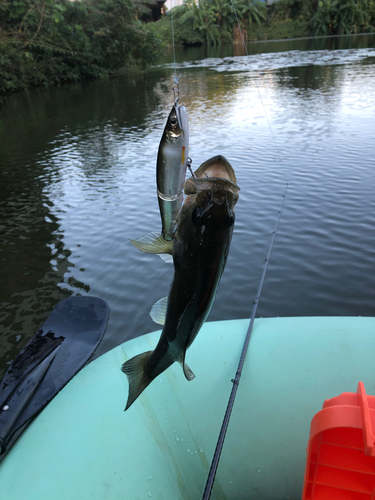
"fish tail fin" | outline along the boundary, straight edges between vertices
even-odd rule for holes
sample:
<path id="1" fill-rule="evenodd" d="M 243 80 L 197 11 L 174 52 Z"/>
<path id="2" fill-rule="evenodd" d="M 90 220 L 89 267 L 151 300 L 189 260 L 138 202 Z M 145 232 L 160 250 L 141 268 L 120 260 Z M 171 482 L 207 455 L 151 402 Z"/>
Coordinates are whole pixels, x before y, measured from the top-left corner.
<path id="1" fill-rule="evenodd" d="M 185 355 L 183 355 L 179 361 L 183 369 L 184 374 L 187 380 L 189 381 L 193 380 L 196 376 L 187 364 L 186 365 L 185 359 Z"/>
<path id="2" fill-rule="evenodd" d="M 127 402 L 124 412 L 128 409 L 143 391 L 152 381 L 153 379 L 148 376 L 145 371 L 145 365 L 149 356 L 153 351 L 149 351 L 138 355 L 132 358 L 124 363 L 121 368 L 122 372 L 126 374 L 128 379 L 129 385 L 129 393 Z"/>

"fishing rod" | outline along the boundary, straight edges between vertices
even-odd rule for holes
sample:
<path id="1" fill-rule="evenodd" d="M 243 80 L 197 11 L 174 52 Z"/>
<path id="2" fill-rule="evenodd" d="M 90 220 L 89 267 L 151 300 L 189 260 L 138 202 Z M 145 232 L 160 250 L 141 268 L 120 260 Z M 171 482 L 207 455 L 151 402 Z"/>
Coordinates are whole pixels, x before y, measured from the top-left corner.
<path id="1" fill-rule="evenodd" d="M 273 232 L 267 256 L 256 296 L 253 302 L 253 307 L 249 327 L 245 339 L 235 378 L 231 380 L 233 385 L 219 435 L 205 487 L 202 498 L 202 500 L 209 500 L 211 495 L 218 466 L 228 426 L 241 376 L 253 328 L 254 320 L 260 299 L 265 278 L 280 220 L 288 188 L 287 182 L 283 196 L 274 231 Z"/>
<path id="2" fill-rule="evenodd" d="M 211 495 L 220 458 L 233 407 L 243 368 L 254 324 L 255 317 L 259 303 L 268 266 L 279 224 L 288 188 L 288 183 L 286 182 L 285 192 L 282 197 L 282 201 L 268 251 L 256 296 L 254 301 L 248 330 L 245 339 L 235 378 L 231 380 L 232 384 L 232 388 L 224 417 L 211 464 L 202 498 L 202 500 L 209 500 Z M 266 111 L 258 84 L 255 81 L 258 92 L 265 114 L 271 134 L 276 153 L 280 161 L 280 155 L 275 140 L 271 125 Z M 231 0 L 232 6 L 245 50 L 247 57 L 249 55 L 245 41 L 233 1 Z"/>
<path id="3" fill-rule="evenodd" d="M 231 380 L 233 385 L 219 435 L 211 464 L 202 498 L 202 500 L 209 500 L 211 495 L 220 458 L 234 403 L 237 392 L 253 328 L 255 317 L 260 299 L 266 274 L 279 224 L 283 208 L 288 187 L 287 181 L 276 223 L 272 236 L 267 256 L 265 262 L 258 289 L 253 305 L 249 327 L 245 339 L 235 378 Z M 271 125 L 263 103 L 263 101 L 258 84 L 256 84 L 259 96 L 261 100 L 272 136 L 272 140 L 277 154 L 280 157 L 275 141 Z M 178 81 L 176 67 L 174 39 L 173 14 L 171 10 L 172 26 L 172 37 L 175 77 L 175 85 L 178 89 Z M 232 6 L 241 35 L 247 56 L 249 56 L 243 35 L 233 1 L 231 0 Z"/>
<path id="4" fill-rule="evenodd" d="M 202 498 L 202 500 L 209 500 L 211 495 L 218 466 L 227 430 L 242 372 L 253 328 L 255 317 L 259 303 L 268 266 L 279 224 L 288 188 L 288 183 L 286 182 L 285 192 L 282 197 L 282 201 L 268 251 L 256 296 L 254 301 L 248 330 L 245 339 L 235 378 L 231 380 L 233 385 L 219 435 Z M 280 155 L 275 140 L 272 129 L 263 101 L 258 84 L 256 83 L 258 93 L 261 100 L 272 138 L 276 153 L 280 161 Z M 241 36 L 247 57 L 249 55 L 244 38 L 233 1 L 231 0 L 232 6 Z"/>

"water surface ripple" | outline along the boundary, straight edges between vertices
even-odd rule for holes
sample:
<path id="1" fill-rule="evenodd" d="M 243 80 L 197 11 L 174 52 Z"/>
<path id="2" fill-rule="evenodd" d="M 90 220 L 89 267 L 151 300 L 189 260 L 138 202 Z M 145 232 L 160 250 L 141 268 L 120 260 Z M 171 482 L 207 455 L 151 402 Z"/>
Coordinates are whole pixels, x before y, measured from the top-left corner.
<path id="1" fill-rule="evenodd" d="M 241 190 L 236 212 L 236 225 L 228 262 L 209 320 L 249 317 L 286 181 L 289 189 L 258 312 L 260 316 L 341 315 L 375 315 L 375 165 L 375 57 L 373 38 L 368 47 L 333 50 L 290 50 L 245 56 L 205 57 L 180 62 L 182 99 L 190 116 L 190 152 L 194 168 L 214 154 L 222 154 L 233 163 Z M 167 63 L 144 74 L 31 91 L 8 97 L 0 113 L 0 216 L 1 302 L 0 373 L 33 334 L 60 299 L 72 294 L 93 294 L 105 298 L 111 306 L 110 323 L 99 354 L 129 338 L 157 329 L 148 314 L 153 303 L 168 293 L 173 269 L 157 256 L 141 254 L 127 240 L 161 228 L 155 189 L 155 168 L 158 145 L 172 102 L 173 71 Z"/>

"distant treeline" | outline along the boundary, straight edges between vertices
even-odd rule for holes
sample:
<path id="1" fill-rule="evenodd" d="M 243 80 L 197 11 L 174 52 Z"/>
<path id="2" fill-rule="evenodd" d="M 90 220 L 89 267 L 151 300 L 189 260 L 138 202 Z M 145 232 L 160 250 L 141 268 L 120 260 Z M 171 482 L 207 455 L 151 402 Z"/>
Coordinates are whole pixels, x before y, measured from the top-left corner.
<path id="1" fill-rule="evenodd" d="M 248 40 L 263 40 L 325 35 L 331 35 L 370 32 L 375 32 L 375 0 L 280 0 L 270 5 L 258 0 L 233 0 L 234 5 L 244 38 Z M 175 39 L 179 44 L 190 45 L 205 43 L 217 44 L 227 41 L 240 41 L 241 36 L 237 26 L 237 21 L 233 11 L 231 0 L 199 0 L 199 5 L 193 0 L 185 0 L 184 5 L 173 8 Z M 171 43 L 170 13 L 154 25 L 155 32 L 164 39 Z"/>
<path id="2" fill-rule="evenodd" d="M 72 2 L 67 0 L 0 0 L 0 92 L 22 89 L 30 86 L 92 78 L 113 73 L 124 67 L 142 67 L 157 60 L 161 49 L 161 41 L 156 35 L 148 30 L 146 25 L 137 19 L 144 6 L 135 3 L 131 0 L 81 0 Z"/>
<path id="3" fill-rule="evenodd" d="M 147 19 L 147 0 L 0 0 L 0 94 L 33 86 L 91 78 L 116 73 L 125 69 L 143 68 L 157 61 L 164 46 L 172 43 L 171 17 L 170 12 L 155 23 L 143 23 L 139 18 Z M 375 32 L 375 0 L 280 0 L 270 5 L 258 0 L 233 0 L 243 35 L 246 40 L 264 40 L 310 36 Z M 184 4 L 173 9 L 175 43 L 188 45 L 242 41 L 231 0 L 200 0 L 198 5 L 195 0 L 185 0 Z"/>

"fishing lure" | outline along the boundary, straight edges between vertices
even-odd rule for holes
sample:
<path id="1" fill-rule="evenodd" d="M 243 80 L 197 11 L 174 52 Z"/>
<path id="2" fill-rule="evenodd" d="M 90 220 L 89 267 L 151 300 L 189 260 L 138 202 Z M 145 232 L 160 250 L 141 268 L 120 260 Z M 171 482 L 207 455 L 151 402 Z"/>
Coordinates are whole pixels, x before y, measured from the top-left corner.
<path id="1" fill-rule="evenodd" d="M 168 118 L 159 147 L 157 159 L 157 171 L 156 175 L 158 202 L 162 221 L 162 234 L 165 240 L 170 241 L 173 239 L 179 214 L 181 209 L 183 198 L 183 189 L 188 165 L 189 143 L 189 124 L 186 108 L 178 104 L 179 98 L 178 80 L 176 77 L 175 82 L 178 86 L 172 90 L 177 91 L 177 97 Z"/>

